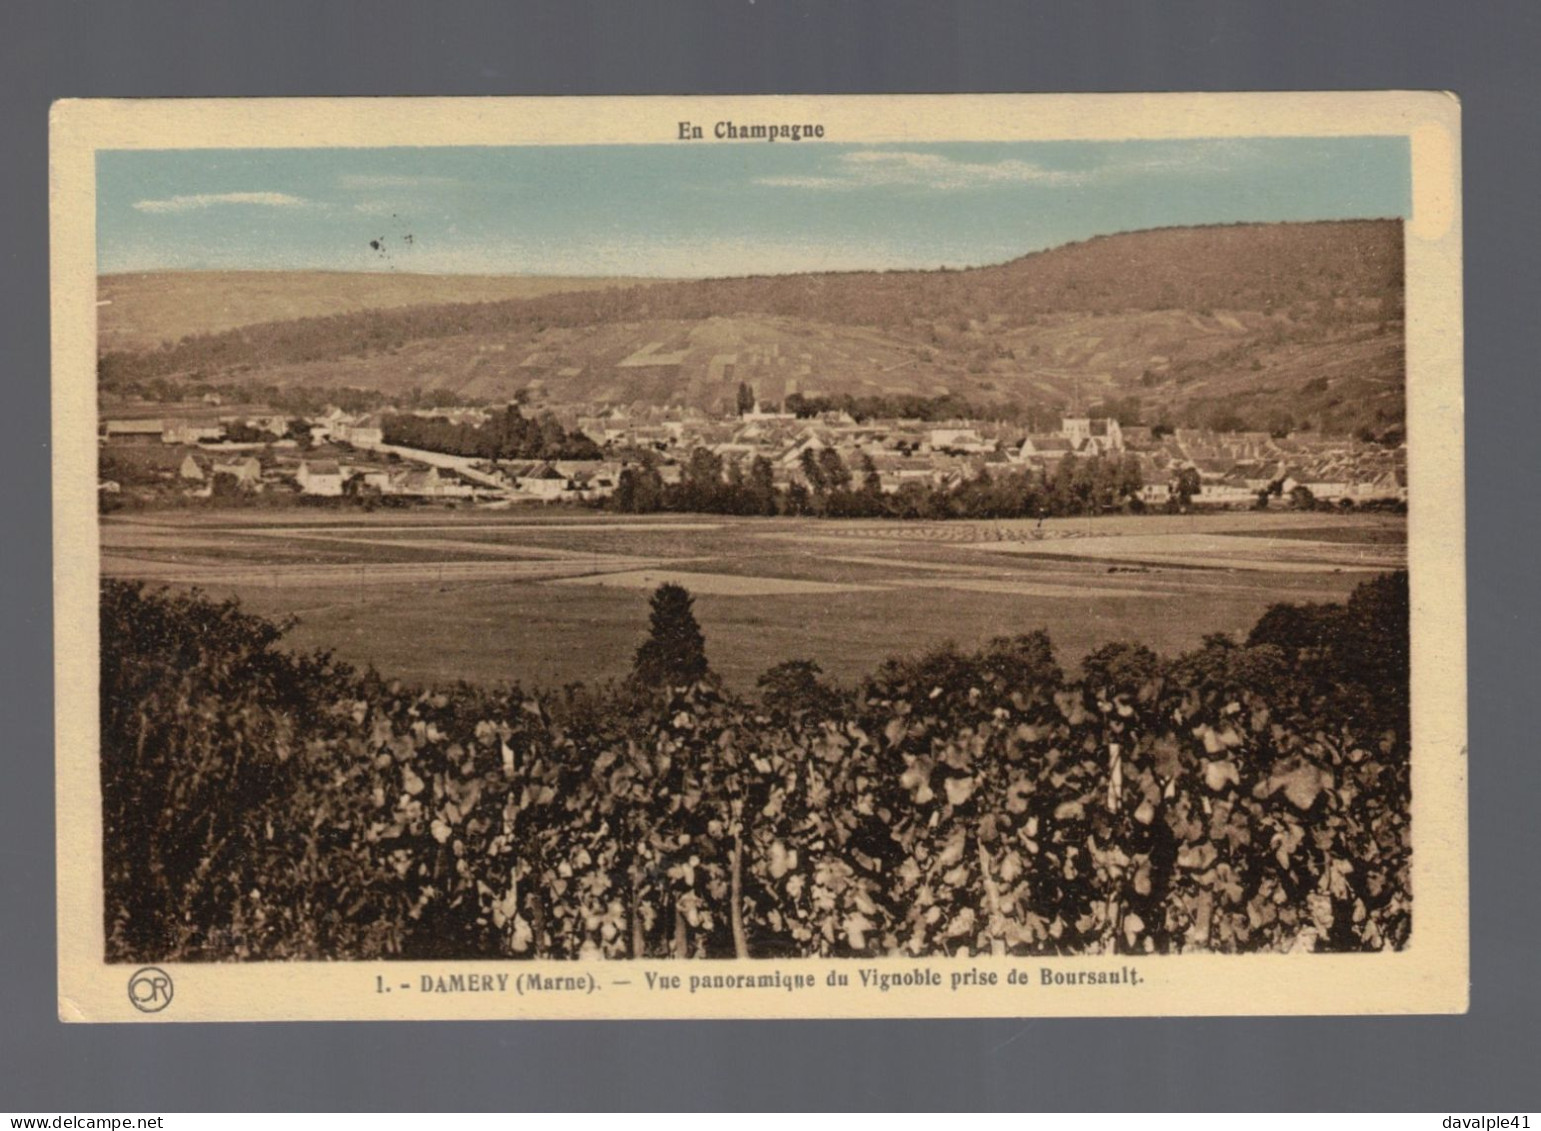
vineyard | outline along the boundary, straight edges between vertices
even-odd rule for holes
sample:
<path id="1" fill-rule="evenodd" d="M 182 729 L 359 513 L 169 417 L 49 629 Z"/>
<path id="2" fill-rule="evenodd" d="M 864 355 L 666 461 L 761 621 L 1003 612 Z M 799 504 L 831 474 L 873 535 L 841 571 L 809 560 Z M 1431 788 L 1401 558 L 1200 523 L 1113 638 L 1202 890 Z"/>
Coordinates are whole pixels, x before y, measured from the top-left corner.
<path id="1" fill-rule="evenodd" d="M 203 597 L 103 582 L 101 736 L 107 959 L 125 962 L 224 960 L 1023 955 L 1393 949 L 1411 932 L 1407 575 L 1391 573 L 1364 584 L 1342 605 L 1274 605 L 1244 641 L 1218 636 L 1173 659 L 1132 643 L 1101 647 L 1069 678 L 1042 631 L 885 663 L 853 689 L 824 684 L 815 665 L 792 661 L 766 672 L 756 701 L 726 694 L 709 674 L 686 686 L 419 689 L 281 647 L 285 627 Z"/>

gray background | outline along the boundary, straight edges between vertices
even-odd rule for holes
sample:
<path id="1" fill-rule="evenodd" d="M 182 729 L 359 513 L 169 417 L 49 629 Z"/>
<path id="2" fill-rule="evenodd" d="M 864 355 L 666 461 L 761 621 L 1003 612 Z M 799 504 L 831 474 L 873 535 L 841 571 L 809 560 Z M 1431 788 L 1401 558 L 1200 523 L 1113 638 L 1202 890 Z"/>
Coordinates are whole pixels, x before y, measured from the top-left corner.
<path id="1" fill-rule="evenodd" d="M 785 2 L 499 4 L 261 0 L 122 3 L 7 2 L 0 6 L 0 497 L 0 742 L 0 1111 L 621 1107 L 931 1107 L 1533 1110 L 1538 1107 L 1537 768 L 1533 576 L 1537 488 L 1538 236 L 1541 6 L 1533 3 L 1073 3 L 1057 4 Z M 1472 1013 L 1461 1018 L 867 1023 L 611 1023 L 66 1027 L 54 1021 L 46 113 L 55 97 L 166 96 L 1310 89 L 1445 88 L 1464 99 L 1470 603 Z"/>

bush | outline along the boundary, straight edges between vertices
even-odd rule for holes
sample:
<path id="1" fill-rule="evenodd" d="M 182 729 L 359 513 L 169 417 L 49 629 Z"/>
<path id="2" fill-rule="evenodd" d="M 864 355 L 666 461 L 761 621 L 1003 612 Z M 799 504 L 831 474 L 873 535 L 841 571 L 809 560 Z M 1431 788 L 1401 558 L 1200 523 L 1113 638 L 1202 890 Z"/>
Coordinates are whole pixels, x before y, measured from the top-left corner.
<path id="1" fill-rule="evenodd" d="M 103 584 L 102 746 L 108 957 L 117 962 L 272 959 L 1157 953 L 1188 951 L 1374 950 L 1404 946 L 1410 935 L 1406 576 L 1365 583 L 1344 606 L 1274 607 L 1243 644 L 1216 636 L 1169 662 L 1136 645 L 1111 644 L 1087 656 L 1080 680 L 1067 680 L 1043 632 L 886 663 L 850 695 L 823 686 L 812 663 L 781 664 L 762 679 L 763 709 L 700 682 L 649 691 L 571 689 L 562 696 L 459 687 L 425 692 L 278 648 L 282 628 L 221 603 Z"/>
<path id="2" fill-rule="evenodd" d="M 789 660 L 776 665 L 761 675 L 757 681 L 763 706 L 776 718 L 788 719 L 810 714 L 817 716 L 829 715 L 841 708 L 842 700 L 840 694 L 821 680 L 822 668 L 813 660 Z"/>

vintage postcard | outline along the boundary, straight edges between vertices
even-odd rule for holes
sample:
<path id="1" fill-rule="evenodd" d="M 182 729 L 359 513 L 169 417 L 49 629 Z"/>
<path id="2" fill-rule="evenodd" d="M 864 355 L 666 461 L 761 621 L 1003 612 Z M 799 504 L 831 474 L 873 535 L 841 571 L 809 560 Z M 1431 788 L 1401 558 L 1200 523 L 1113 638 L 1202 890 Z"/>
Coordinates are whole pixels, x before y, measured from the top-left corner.
<path id="1" fill-rule="evenodd" d="M 1462 1012 L 1468 999 L 1459 105 L 1445 93 L 1199 95 L 87 101 L 58 103 L 51 122 L 59 1001 L 67 1021 L 512 1018 L 877 1017 Z"/>

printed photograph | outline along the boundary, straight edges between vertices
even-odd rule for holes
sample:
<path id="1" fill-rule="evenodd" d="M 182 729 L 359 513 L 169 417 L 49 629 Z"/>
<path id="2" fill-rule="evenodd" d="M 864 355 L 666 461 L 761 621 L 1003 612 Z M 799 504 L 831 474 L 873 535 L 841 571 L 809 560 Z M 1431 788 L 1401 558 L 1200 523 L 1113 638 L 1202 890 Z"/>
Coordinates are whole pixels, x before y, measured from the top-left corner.
<path id="1" fill-rule="evenodd" d="M 1418 938 L 1413 866 L 1405 225 L 1413 217 L 1410 138 L 1390 135 L 858 144 L 781 124 L 702 119 L 650 144 L 98 150 L 94 161 L 102 960 L 115 965 L 392 960 L 932 959 L 974 957 L 1129 957 L 1402 951 Z"/>

